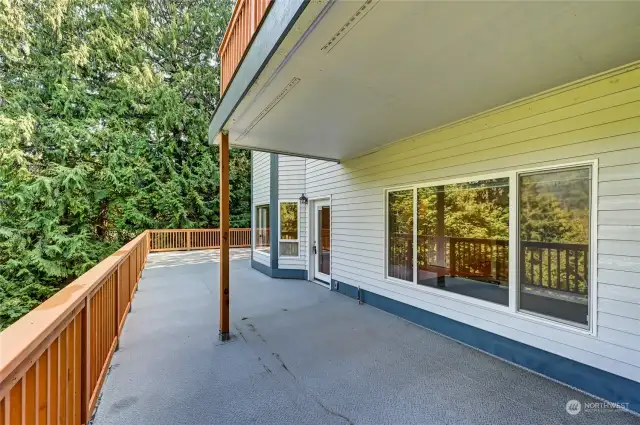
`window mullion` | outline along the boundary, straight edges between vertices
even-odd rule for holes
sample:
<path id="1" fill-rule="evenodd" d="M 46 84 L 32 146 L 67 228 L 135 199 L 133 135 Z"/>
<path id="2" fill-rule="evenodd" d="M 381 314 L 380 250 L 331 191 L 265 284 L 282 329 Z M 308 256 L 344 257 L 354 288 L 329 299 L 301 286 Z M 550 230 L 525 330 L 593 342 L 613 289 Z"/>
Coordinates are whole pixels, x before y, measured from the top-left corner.
<path id="1" fill-rule="evenodd" d="M 521 269 L 518 267 L 519 249 L 519 243 L 518 230 L 519 226 L 518 209 L 518 200 L 519 198 L 517 172 L 513 172 L 509 177 L 509 259 L 509 283 L 508 287 L 509 301 L 509 309 L 513 312 L 517 311 L 518 305 L 518 293 L 520 285 L 518 271 Z"/>
<path id="2" fill-rule="evenodd" d="M 413 191 L 413 283 L 417 284 L 418 267 L 417 262 L 418 255 L 417 254 L 417 248 L 418 250 L 417 243 L 418 239 L 417 234 L 418 225 L 417 208 L 417 188 L 414 188 Z"/>

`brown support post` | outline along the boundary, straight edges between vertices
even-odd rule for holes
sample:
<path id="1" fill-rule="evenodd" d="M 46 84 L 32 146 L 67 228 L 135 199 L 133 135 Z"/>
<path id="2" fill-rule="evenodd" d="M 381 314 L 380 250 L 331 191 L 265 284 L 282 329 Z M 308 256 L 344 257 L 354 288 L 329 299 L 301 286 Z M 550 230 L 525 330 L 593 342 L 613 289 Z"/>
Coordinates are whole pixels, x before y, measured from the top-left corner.
<path id="1" fill-rule="evenodd" d="M 186 233 L 186 239 L 187 249 L 188 251 L 191 250 L 191 230 L 187 230 Z"/>
<path id="2" fill-rule="evenodd" d="M 228 134 L 221 133 L 219 147 L 220 173 L 220 233 L 220 318 L 219 340 L 223 341 L 228 340 L 230 336 L 229 331 L 229 149 Z"/>

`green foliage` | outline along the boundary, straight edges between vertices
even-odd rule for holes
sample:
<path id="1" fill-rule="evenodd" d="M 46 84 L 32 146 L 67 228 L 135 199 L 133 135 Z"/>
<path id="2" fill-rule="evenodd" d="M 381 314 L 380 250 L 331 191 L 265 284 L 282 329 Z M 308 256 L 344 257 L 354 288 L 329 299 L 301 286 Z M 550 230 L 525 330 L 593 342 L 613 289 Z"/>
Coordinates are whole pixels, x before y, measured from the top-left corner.
<path id="1" fill-rule="evenodd" d="M 278 236 L 282 239 L 298 239 L 298 202 L 284 202 L 280 204 L 280 230 L 282 235 Z"/>
<path id="2" fill-rule="evenodd" d="M 0 202 L 0 330 L 115 250 L 145 228 L 218 227 L 218 152 L 207 144 L 207 127 L 218 100 L 219 72 L 217 50 L 231 12 L 231 0 L 186 0 L 171 2 L 151 0 L 0 0 Z M 250 159 L 246 151 L 231 151 L 231 226 L 248 228 L 250 220 Z"/>

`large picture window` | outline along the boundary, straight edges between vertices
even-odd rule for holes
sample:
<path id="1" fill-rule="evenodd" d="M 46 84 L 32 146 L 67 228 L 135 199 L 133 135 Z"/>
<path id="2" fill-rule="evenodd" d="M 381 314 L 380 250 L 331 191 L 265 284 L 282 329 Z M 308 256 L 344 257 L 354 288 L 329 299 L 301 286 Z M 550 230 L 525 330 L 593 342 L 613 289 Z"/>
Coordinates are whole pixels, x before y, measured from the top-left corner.
<path id="1" fill-rule="evenodd" d="M 388 249 L 387 276 L 394 278 L 412 282 L 413 280 L 413 220 L 414 216 L 413 211 L 414 200 L 413 195 L 414 191 L 411 189 L 389 192 L 388 195 L 387 204 L 388 218 Z"/>
<path id="2" fill-rule="evenodd" d="M 593 330 L 595 326 L 590 319 L 590 283 L 595 275 L 592 243 L 595 213 L 593 209 L 593 164 L 583 164 L 542 169 L 505 172 L 488 177 L 427 185 L 418 184 L 411 188 L 391 189 L 386 192 L 385 266 L 386 278 L 416 285 L 434 293 L 449 293 L 450 297 L 495 304 L 497 308 L 508 307 L 507 311 L 524 313 Z"/>
<path id="3" fill-rule="evenodd" d="M 519 281 L 519 309 L 579 324 L 588 325 L 589 306 L 590 239 L 591 167 L 569 169 L 523 174 L 519 176 Z"/>
<path id="4" fill-rule="evenodd" d="M 279 255 L 282 257 L 299 257 L 299 206 L 297 201 L 295 202 L 280 202 L 280 228 Z"/>
<path id="5" fill-rule="evenodd" d="M 430 187 L 418 188 L 417 199 L 418 204 L 417 213 L 417 284 L 437 288 L 508 306 L 509 298 L 508 288 L 509 272 L 509 178 L 496 179 Z"/>
<path id="6" fill-rule="evenodd" d="M 260 205 L 255 207 L 255 220 L 254 243 L 254 249 L 258 252 L 269 254 L 270 250 L 270 228 L 269 205 Z"/>

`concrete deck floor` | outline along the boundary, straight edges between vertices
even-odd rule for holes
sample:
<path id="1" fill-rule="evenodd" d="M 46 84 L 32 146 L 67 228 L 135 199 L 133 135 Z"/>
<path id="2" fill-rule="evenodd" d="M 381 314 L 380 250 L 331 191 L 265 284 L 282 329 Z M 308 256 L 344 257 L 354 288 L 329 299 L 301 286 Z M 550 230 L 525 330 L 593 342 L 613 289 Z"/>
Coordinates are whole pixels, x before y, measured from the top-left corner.
<path id="1" fill-rule="evenodd" d="M 640 424 L 640 418 L 621 411 L 591 410 L 572 416 L 564 410 L 568 400 L 593 401 L 589 397 L 366 305 L 359 306 L 354 300 L 307 281 L 270 279 L 250 268 L 248 250 L 233 250 L 231 268 L 231 320 L 235 340 L 222 344 L 218 342 L 218 268 L 216 251 L 151 254 L 107 378 L 93 424 L 98 425 L 311 424 L 546 424 Z"/>

